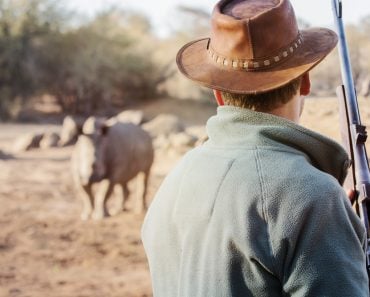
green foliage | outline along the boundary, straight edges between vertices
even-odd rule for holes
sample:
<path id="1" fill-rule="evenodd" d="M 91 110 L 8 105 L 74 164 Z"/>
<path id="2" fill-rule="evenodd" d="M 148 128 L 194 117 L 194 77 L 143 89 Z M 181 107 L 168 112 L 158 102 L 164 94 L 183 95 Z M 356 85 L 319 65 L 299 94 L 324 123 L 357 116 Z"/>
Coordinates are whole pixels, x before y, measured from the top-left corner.
<path id="1" fill-rule="evenodd" d="M 147 20 L 141 16 L 111 10 L 100 14 L 90 22 L 74 30 L 50 36 L 41 44 L 39 50 L 44 76 L 41 80 L 44 84 L 44 91 L 56 96 L 63 109 L 68 112 L 79 113 L 91 113 L 115 105 L 121 106 L 133 100 L 145 99 L 156 94 L 156 82 L 162 75 L 160 67 L 155 67 L 150 55 L 146 52 L 137 50 L 137 46 L 142 43 L 146 36 L 150 34 L 150 26 Z"/>
<path id="2" fill-rule="evenodd" d="M 65 112 L 80 113 L 91 113 L 117 105 L 121 107 L 131 101 L 144 99 L 155 96 L 157 92 L 157 86 L 166 76 L 163 65 L 153 62 L 150 46 L 143 46 L 152 36 L 150 24 L 146 18 L 140 15 L 116 10 L 109 10 L 101 13 L 91 20 L 76 27 L 68 26 L 67 12 L 61 10 L 56 1 L 44 0 L 14 0 L 8 1 L 0 0 L 0 64 L 3 70 L 0 74 L 0 94 L 1 98 L 0 117 L 8 117 L 11 109 L 12 102 L 27 101 L 31 96 L 46 93 L 54 95 Z"/>
<path id="3" fill-rule="evenodd" d="M 37 74 L 39 69 L 36 58 L 37 54 L 37 44 L 40 40 L 56 31 L 61 29 L 62 18 L 62 14 L 58 12 L 58 7 L 53 1 L 33 0 L 0 0 L 0 66 L 2 70 L 0 73 L 0 118 L 9 118 L 13 103 L 24 102 L 34 93 L 38 90 Z"/>

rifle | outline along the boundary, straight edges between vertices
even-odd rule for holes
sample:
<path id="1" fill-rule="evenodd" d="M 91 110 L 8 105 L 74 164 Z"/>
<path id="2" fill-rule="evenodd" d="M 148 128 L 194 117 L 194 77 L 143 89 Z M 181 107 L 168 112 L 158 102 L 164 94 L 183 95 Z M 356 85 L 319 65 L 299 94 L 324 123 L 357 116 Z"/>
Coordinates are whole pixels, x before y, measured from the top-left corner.
<path id="1" fill-rule="evenodd" d="M 342 17 L 342 0 L 332 0 L 332 4 L 335 22 L 336 27 L 339 39 L 338 49 L 340 58 L 341 72 L 343 84 L 337 88 L 337 93 L 339 100 L 340 111 L 343 125 L 343 117 L 345 120 L 345 127 L 342 126 L 342 136 L 344 144 L 351 159 L 352 171 L 350 175 L 348 184 L 355 194 L 354 200 L 356 205 L 356 210 L 366 229 L 367 233 L 366 260 L 366 265 L 369 277 L 370 275 L 370 259 L 369 240 L 370 236 L 369 231 L 369 213 L 370 207 L 369 203 L 370 199 L 370 174 L 367 154 L 365 144 L 367 136 L 366 126 L 362 125 L 361 122 L 358 104 L 351 67 Z"/>

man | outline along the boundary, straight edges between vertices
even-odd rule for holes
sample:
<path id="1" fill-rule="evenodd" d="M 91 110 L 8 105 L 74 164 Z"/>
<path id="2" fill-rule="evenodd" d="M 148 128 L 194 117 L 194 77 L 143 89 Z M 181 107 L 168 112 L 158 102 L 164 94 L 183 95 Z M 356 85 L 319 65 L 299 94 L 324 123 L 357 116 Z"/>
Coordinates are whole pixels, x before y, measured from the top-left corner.
<path id="1" fill-rule="evenodd" d="M 177 61 L 180 71 L 189 78 L 215 90 L 216 99 L 220 105 L 216 116 L 210 118 L 207 124 L 209 139 L 204 145 L 188 153 L 164 181 L 149 210 L 142 231 L 143 241 L 149 262 L 155 297 L 226 297 L 230 296 L 353 297 L 369 296 L 363 248 L 366 238 L 363 226 L 353 211 L 341 186 L 348 168 L 348 158 L 341 146 L 327 138 L 297 125 L 303 105 L 303 97 L 311 91 L 308 71 L 318 64 L 335 47 L 337 40 L 336 34 L 327 29 L 298 30 L 294 13 L 289 0 L 228 0 L 217 3 L 212 16 L 212 31 L 210 39 L 197 40 L 184 46 L 178 54 Z"/>

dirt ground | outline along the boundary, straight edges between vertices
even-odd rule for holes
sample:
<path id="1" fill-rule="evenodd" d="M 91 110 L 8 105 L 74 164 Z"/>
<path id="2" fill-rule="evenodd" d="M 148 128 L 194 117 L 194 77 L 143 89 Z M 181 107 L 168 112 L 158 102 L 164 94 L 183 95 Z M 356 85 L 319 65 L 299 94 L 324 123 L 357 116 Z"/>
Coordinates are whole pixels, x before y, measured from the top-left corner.
<path id="1" fill-rule="evenodd" d="M 82 222 L 79 217 L 81 205 L 75 193 L 71 178 L 69 160 L 73 147 L 33 151 L 17 154 L 7 160 L 0 160 L 0 297 L 137 297 L 152 296 L 150 279 L 145 256 L 140 239 L 140 230 L 144 214 L 135 214 L 135 200 L 131 205 L 131 211 L 119 214 L 98 222 L 92 221 Z M 339 140 L 337 106 L 335 99 L 322 99 L 308 100 L 302 122 L 306 126 Z M 166 108 L 165 112 L 171 112 L 183 118 L 188 125 L 204 124 L 209 116 L 214 113 L 214 107 L 207 105 L 194 107 L 192 104 L 163 102 L 147 105 L 145 113 L 153 114 Z M 44 125 L 1 124 L 0 129 L 0 150 L 9 152 L 12 144 L 18 136 L 28 131 L 58 131 L 60 126 Z M 152 197 L 166 174 L 176 163 L 178 156 L 157 152 L 150 182 L 149 196 Z M 364 123 L 370 125 L 370 101 L 361 101 Z"/>

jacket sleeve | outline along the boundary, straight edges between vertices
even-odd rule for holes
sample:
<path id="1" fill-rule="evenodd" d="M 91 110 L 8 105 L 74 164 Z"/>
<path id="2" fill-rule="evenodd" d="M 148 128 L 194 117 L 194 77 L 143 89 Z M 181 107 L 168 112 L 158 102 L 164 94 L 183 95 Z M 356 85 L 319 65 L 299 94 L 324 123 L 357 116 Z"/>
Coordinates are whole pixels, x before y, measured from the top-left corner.
<path id="1" fill-rule="evenodd" d="M 282 284 L 282 289 L 286 296 L 297 297 L 335 297 L 347 297 L 351 296 L 362 297 L 369 296 L 368 278 L 366 271 L 364 247 L 366 240 L 365 230 L 360 220 L 353 211 L 346 195 L 342 188 L 337 184 L 330 183 L 314 189 L 301 190 L 298 199 L 282 206 L 288 210 L 274 222 L 277 227 L 272 228 L 271 239 L 276 261 L 276 268 Z"/>

